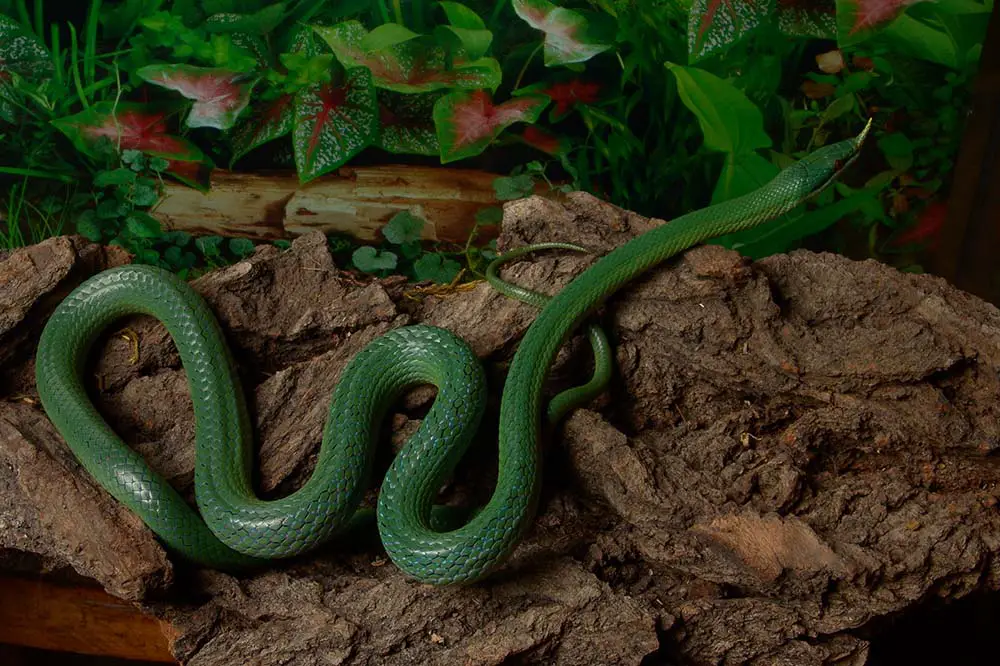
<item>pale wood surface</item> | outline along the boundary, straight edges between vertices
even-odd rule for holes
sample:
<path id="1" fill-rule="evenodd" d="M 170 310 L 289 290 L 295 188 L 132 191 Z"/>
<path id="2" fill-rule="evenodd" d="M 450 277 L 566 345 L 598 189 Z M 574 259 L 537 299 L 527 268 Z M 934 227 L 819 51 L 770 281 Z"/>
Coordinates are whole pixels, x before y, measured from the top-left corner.
<path id="1" fill-rule="evenodd" d="M 175 632 L 169 624 L 142 613 L 133 605 L 109 595 L 99 588 L 65 585 L 43 580 L 0 575 L 0 643 L 51 650 L 164 663 L 176 663 L 168 646 Z"/>
<path id="2" fill-rule="evenodd" d="M 265 240 L 289 238 L 313 231 L 346 233 L 366 241 L 377 240 L 379 230 L 398 212 L 407 210 L 429 222 L 424 229 L 424 239 L 464 243 L 474 226 L 476 213 L 486 207 L 499 205 L 492 184 L 497 175 L 481 171 L 447 168 L 386 165 L 388 166 L 345 168 L 301 186 L 294 172 L 257 173 L 249 174 L 217 170 L 213 172 L 210 192 L 204 193 L 179 184 L 167 184 L 165 197 L 153 214 L 169 229 L 183 230 L 193 234 L 243 236 Z M 485 240 L 496 235 L 496 229 L 482 228 Z"/>

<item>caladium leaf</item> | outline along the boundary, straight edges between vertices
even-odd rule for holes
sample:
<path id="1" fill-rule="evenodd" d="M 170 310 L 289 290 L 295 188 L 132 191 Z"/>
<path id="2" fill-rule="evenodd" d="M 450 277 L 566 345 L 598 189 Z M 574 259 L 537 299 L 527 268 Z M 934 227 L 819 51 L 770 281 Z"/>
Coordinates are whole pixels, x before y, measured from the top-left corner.
<path id="1" fill-rule="evenodd" d="M 120 101 L 117 106 L 111 101 L 102 101 L 75 115 L 50 121 L 66 135 L 79 151 L 93 157 L 98 157 L 98 145 L 103 139 L 122 150 L 134 149 L 159 157 L 182 161 L 205 161 L 206 157 L 197 146 L 185 139 L 169 134 L 167 118 L 176 112 L 175 108 Z"/>
<path id="2" fill-rule="evenodd" d="M 541 82 L 520 88 L 512 93 L 515 97 L 527 94 L 543 94 L 547 96 L 555 103 L 550 114 L 550 120 L 554 122 L 562 118 L 577 104 L 593 104 L 599 101 L 601 88 L 599 83 L 574 78 L 561 81 L 549 82 Z"/>
<path id="3" fill-rule="evenodd" d="M 837 25 L 836 17 L 837 13 L 836 0 L 777 0 L 777 17 L 779 29 L 786 34 L 796 36 L 806 36 L 824 39 L 836 39 Z"/>
<path id="4" fill-rule="evenodd" d="M 569 140 L 565 137 L 561 137 L 545 130 L 536 125 L 528 125 L 519 138 L 526 144 L 553 156 L 566 153 L 570 150 L 571 144 Z"/>
<path id="5" fill-rule="evenodd" d="M 369 33 L 359 21 L 347 21 L 330 27 L 315 25 L 314 30 L 330 46 L 340 63 L 347 67 L 366 67 L 371 71 L 377 87 L 404 93 L 427 92 L 446 88 L 483 89 L 495 90 L 501 82 L 500 64 L 494 58 L 482 58 L 469 62 L 459 61 L 448 67 L 445 49 L 426 36 L 417 37 L 369 52 L 364 46 Z"/>
<path id="6" fill-rule="evenodd" d="M 545 33 L 544 44 L 544 61 L 547 66 L 553 66 L 584 62 L 599 54 L 612 48 L 611 44 L 602 42 L 593 33 L 591 24 L 587 17 L 580 12 L 560 7 L 546 0 L 513 0 L 512 5 L 517 15 L 531 26 Z"/>
<path id="7" fill-rule="evenodd" d="M 181 64 L 171 65 L 151 65 L 140 68 L 137 73 L 143 80 L 181 93 L 185 98 L 195 100 L 185 122 L 190 127 L 210 127 L 222 130 L 231 128 L 249 103 L 251 93 L 259 77 L 221 68 L 212 68 Z"/>
<path id="8" fill-rule="evenodd" d="M 4 15 L 0 15 L 0 118 L 11 123 L 16 122 L 18 111 L 11 89 L 12 74 L 34 80 L 51 74 L 54 69 L 45 45 L 18 23 Z"/>
<path id="9" fill-rule="evenodd" d="M 274 100 L 255 107 L 251 114 L 241 119 L 233 129 L 230 137 L 233 152 L 229 167 L 240 158 L 259 146 L 289 134 L 292 130 L 294 123 L 294 95 L 286 94 Z"/>
<path id="10" fill-rule="evenodd" d="M 847 46 L 863 41 L 892 22 L 902 14 L 906 7 L 925 0 L 836 0 L 837 12 L 837 27 L 838 45 Z"/>
<path id="11" fill-rule="evenodd" d="M 195 161 L 168 159 L 168 166 L 164 171 L 183 183 L 203 192 L 207 192 L 210 188 L 210 177 L 213 165 L 208 161 Z M 155 152 L 150 154 L 156 156 Z"/>
<path id="12" fill-rule="evenodd" d="M 437 155 L 441 152 L 433 116 L 434 103 L 443 95 L 439 92 L 411 94 L 404 94 L 381 89 L 377 91 L 380 114 L 380 130 L 377 142 L 378 147 L 391 153 L 406 154 Z"/>
<path id="13" fill-rule="evenodd" d="M 443 96 L 435 102 L 433 115 L 441 148 L 441 162 L 445 163 L 480 154 L 507 127 L 518 122 L 535 123 L 550 100 L 542 95 L 518 97 L 496 106 L 485 91 L 456 91 Z"/>
<path id="14" fill-rule="evenodd" d="M 14 72 L 29 79 L 36 80 L 46 77 L 53 72 L 53 65 L 46 47 L 37 37 L 26 30 L 19 23 L 0 13 L 0 75 L 10 72 Z"/>
<path id="15" fill-rule="evenodd" d="M 774 0 L 692 0 L 688 26 L 689 63 L 693 63 L 724 50 L 768 19 L 774 10 Z"/>
<path id="16" fill-rule="evenodd" d="M 231 33 L 240 32 L 263 36 L 271 32 L 278 27 L 284 18 L 286 5 L 282 3 L 273 3 L 252 14 L 245 14 L 225 12 L 216 13 L 206 18 L 204 24 L 206 31 L 210 33 Z"/>
<path id="17" fill-rule="evenodd" d="M 378 131 L 378 110 L 371 72 L 364 68 L 348 68 L 341 83 L 315 84 L 302 89 L 296 94 L 293 139 L 296 165 L 301 183 L 306 182 L 339 167 L 374 141 Z"/>

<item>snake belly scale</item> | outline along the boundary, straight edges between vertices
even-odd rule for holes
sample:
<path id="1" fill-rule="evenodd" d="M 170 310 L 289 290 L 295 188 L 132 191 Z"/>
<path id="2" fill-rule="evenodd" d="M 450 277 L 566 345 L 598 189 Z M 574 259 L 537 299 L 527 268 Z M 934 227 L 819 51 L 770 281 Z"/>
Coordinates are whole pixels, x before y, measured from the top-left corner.
<path id="1" fill-rule="evenodd" d="M 315 470 L 303 487 L 281 499 L 259 500 L 252 486 L 253 445 L 248 411 L 233 360 L 217 320 L 203 299 L 184 281 L 167 271 L 143 265 L 122 266 L 99 273 L 76 288 L 56 309 L 43 330 L 36 357 L 36 381 L 43 408 L 87 472 L 115 498 L 136 513 L 169 548 L 201 565 L 222 569 L 243 568 L 309 551 L 343 529 L 355 514 L 372 472 L 373 448 L 386 413 L 401 393 L 416 385 L 433 383 L 439 390 L 428 414 L 391 464 L 380 488 L 377 511 L 379 533 L 389 556 L 405 573 L 423 582 L 442 584 L 476 581 L 503 564 L 532 523 L 541 487 L 540 446 L 544 410 L 542 384 L 560 346 L 591 311 L 633 278 L 679 252 L 715 236 L 752 227 L 787 212 L 830 184 L 856 157 L 871 124 L 857 137 L 817 150 L 778 174 L 772 181 L 748 195 L 690 213 L 643 234 L 607 254 L 546 302 L 523 338 L 510 366 L 501 401 L 498 474 L 494 494 L 464 525 L 440 531 L 433 520 L 435 495 L 475 437 L 487 398 L 483 368 L 464 341 L 446 330 L 422 324 L 396 329 L 375 339 L 352 359 L 342 373 L 332 397 Z M 103 330 L 117 319 L 138 312 L 160 319 L 176 344 L 187 378 L 195 415 L 195 510 L 110 428 L 90 400 L 83 380 L 89 351 Z"/>

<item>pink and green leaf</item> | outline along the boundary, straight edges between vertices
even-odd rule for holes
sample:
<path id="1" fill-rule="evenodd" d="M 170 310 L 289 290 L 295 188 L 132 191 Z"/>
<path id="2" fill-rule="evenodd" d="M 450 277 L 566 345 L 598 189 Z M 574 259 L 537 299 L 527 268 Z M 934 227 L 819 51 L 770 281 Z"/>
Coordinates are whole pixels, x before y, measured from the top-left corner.
<path id="1" fill-rule="evenodd" d="M 260 146 L 291 133 L 294 123 L 294 95 L 288 94 L 254 108 L 252 113 L 239 121 L 231 133 L 231 142 L 233 153 L 230 166 L 243 156 Z"/>
<path id="2" fill-rule="evenodd" d="M 777 19 L 779 28 L 785 35 L 814 37 L 821 39 L 835 39 L 837 34 L 837 11 L 836 0 L 777 0 Z"/>
<path id="3" fill-rule="evenodd" d="M 293 139 L 296 165 L 300 181 L 304 183 L 339 167 L 372 143 L 377 135 L 379 118 L 374 86 L 370 72 L 364 68 L 349 68 L 342 83 L 315 84 L 302 89 L 296 94 Z"/>
<path id="4" fill-rule="evenodd" d="M 118 103 L 116 108 L 112 101 L 100 102 L 77 114 L 51 121 L 53 125 L 66 135 L 80 152 L 96 157 L 98 144 L 104 139 L 122 150 L 133 149 L 157 156 L 182 161 L 205 161 L 205 156 L 197 146 L 185 139 L 169 133 L 167 118 L 175 112 L 174 108 L 127 102 Z"/>
<path id="5" fill-rule="evenodd" d="M 391 44 L 384 48 L 368 51 L 365 46 L 369 33 L 359 21 L 347 21 L 333 26 L 315 26 L 314 30 L 332 49 L 340 63 L 346 67 L 366 67 L 371 71 L 377 87 L 404 93 L 428 92 L 448 88 L 496 90 L 501 80 L 500 64 L 494 58 L 482 58 L 469 62 L 459 61 L 448 67 L 445 49 L 425 36 Z"/>
<path id="6" fill-rule="evenodd" d="M 527 94 L 545 94 L 555 103 L 550 114 L 550 120 L 554 122 L 564 117 L 576 104 L 593 104 L 600 100 L 601 85 L 593 81 L 586 81 L 576 78 L 559 81 L 545 81 L 520 88 L 511 94 L 515 96 L 521 96 Z"/>
<path id="7" fill-rule="evenodd" d="M 499 136 L 504 129 L 517 122 L 535 123 L 550 100 L 542 95 L 518 97 L 496 106 L 486 91 L 456 91 L 443 96 L 435 103 L 433 115 L 441 148 L 441 162 L 445 163 L 476 155 L 480 153 Z"/>
<path id="8" fill-rule="evenodd" d="M 136 73 L 145 81 L 178 92 L 185 97 L 194 101 L 186 120 L 188 127 L 210 127 L 221 130 L 230 129 L 249 103 L 251 93 L 259 78 L 255 76 L 222 68 L 203 67 L 183 64 L 169 65 L 151 65 L 140 68 Z"/>
<path id="9" fill-rule="evenodd" d="M 164 171 L 179 181 L 202 192 L 207 192 L 210 188 L 210 177 L 213 166 L 209 160 L 197 161 L 168 159 L 168 167 Z M 154 157 L 160 156 L 154 153 L 149 153 Z"/>
<path id="10" fill-rule="evenodd" d="M 518 138 L 526 144 L 553 156 L 567 153 L 570 149 L 572 145 L 568 138 L 556 135 L 536 125 L 528 125 Z"/>
<path id="11" fill-rule="evenodd" d="M 926 0 L 836 0 L 838 41 L 840 46 L 847 46 L 861 42 L 865 40 L 894 21 L 905 11 L 906 7 Z"/>
<path id="12" fill-rule="evenodd" d="M 774 0 L 693 0 L 691 5 L 688 28 L 689 62 L 693 63 L 727 49 L 768 19 L 774 10 Z"/>
<path id="13" fill-rule="evenodd" d="M 433 113 L 435 101 L 441 97 L 441 93 L 404 94 L 386 90 L 378 90 L 377 94 L 380 112 L 380 130 L 376 145 L 389 153 L 435 155 L 440 154 L 440 146 L 435 128 Z"/>
<path id="14" fill-rule="evenodd" d="M 560 7 L 546 0 L 513 0 L 512 4 L 517 15 L 532 27 L 545 33 L 544 42 L 544 61 L 546 66 L 553 66 L 584 62 L 613 47 L 610 43 L 605 43 L 592 34 L 591 26 L 586 16 L 576 11 Z"/>

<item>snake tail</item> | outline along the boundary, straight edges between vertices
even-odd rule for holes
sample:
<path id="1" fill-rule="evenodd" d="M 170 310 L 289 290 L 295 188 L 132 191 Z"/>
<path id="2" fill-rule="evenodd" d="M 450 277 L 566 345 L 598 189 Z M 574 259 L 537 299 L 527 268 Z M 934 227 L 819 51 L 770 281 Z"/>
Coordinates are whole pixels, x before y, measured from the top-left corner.
<path id="1" fill-rule="evenodd" d="M 553 397 L 549 402 L 547 409 L 547 424 L 550 429 L 556 427 L 569 412 L 578 406 L 585 404 L 599 396 L 607 387 L 613 374 L 614 365 L 610 343 L 606 332 L 597 323 L 587 323 L 584 328 L 594 359 L 594 367 L 590 379 L 584 384 L 566 389 Z M 503 280 L 498 273 L 500 266 L 524 255 L 538 251 L 554 249 L 566 249 L 581 252 L 590 252 L 587 248 L 575 244 L 556 242 L 547 242 L 522 246 L 509 251 L 491 261 L 487 268 L 486 279 L 496 291 L 509 297 L 540 308 L 544 307 L 550 300 L 549 296 Z"/>

